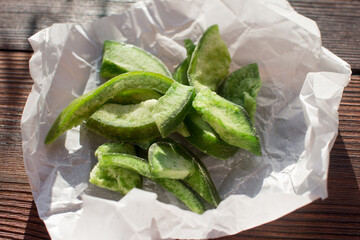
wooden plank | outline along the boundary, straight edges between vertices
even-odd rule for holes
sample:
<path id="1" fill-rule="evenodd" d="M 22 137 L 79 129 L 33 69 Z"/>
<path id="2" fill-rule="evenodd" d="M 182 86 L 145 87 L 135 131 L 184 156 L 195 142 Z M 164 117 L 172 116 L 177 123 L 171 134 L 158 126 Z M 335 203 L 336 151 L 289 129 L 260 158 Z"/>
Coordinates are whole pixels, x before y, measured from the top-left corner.
<path id="1" fill-rule="evenodd" d="M 242 239 L 287 239 L 291 238 L 300 239 L 360 239 L 360 144 L 360 97 L 360 75 L 354 75 L 349 85 L 345 89 L 340 108 L 339 134 L 331 154 L 328 185 L 329 197 L 325 201 L 319 200 L 271 223 L 243 232 L 233 236 L 225 237 L 219 239 L 235 240 Z M 31 53 L 27 52 L 16 52 L 0 51 L 0 145 L 1 149 L 0 164 L 0 239 L 50 239 L 43 222 L 39 219 L 29 186 L 27 176 L 23 165 L 20 129 L 20 121 L 23 108 L 33 82 L 29 75 L 28 63 Z"/>
<path id="2" fill-rule="evenodd" d="M 360 22 L 360 1 L 348 0 L 344 0 L 340 1 L 336 0 L 319 0 L 315 1 L 309 0 L 290 0 L 290 2 L 296 11 L 305 16 L 315 21 L 320 29 L 322 36 L 322 40 L 323 46 L 327 48 L 351 65 L 352 69 L 360 69 Z"/>
<path id="3" fill-rule="evenodd" d="M 27 38 L 42 29 L 50 26 L 54 23 L 74 22 L 77 23 L 89 22 L 104 16 L 119 13 L 130 6 L 132 1 L 98 0 L 89 1 L 79 0 L 68 1 L 56 0 L 51 1 L 43 0 L 36 0 L 30 1 L 26 0 L 8 1 L 3 1 L 0 1 L 0 15 L 2 16 L 0 20 L 0 49 L 24 50 L 31 51 Z M 345 60 L 351 65 L 353 69 L 360 69 L 360 13 L 360 2 L 352 0 L 319 0 L 315 1 L 307 0 L 289 0 L 293 7 L 300 13 L 316 21 L 322 33 L 323 45 Z"/>

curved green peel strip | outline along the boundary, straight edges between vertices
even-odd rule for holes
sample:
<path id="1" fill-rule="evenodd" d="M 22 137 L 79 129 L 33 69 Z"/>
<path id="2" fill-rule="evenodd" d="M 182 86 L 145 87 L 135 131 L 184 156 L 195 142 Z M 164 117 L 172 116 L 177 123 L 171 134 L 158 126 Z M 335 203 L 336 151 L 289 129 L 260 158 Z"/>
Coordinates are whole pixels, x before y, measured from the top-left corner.
<path id="1" fill-rule="evenodd" d="M 113 98 L 112 97 L 111 102 L 125 105 L 126 104 L 137 104 L 144 101 L 151 99 L 157 99 L 159 98 L 163 95 L 151 89 L 129 89 L 131 90 L 126 90 L 118 94 Z"/>
<path id="2" fill-rule="evenodd" d="M 174 179 L 158 178 L 154 178 L 151 174 L 150 168 L 149 164 L 142 159 L 137 157 L 125 154 L 103 154 L 98 158 L 102 165 L 107 166 L 116 166 L 128 169 L 150 179 L 158 184 L 165 189 L 170 192 L 178 199 L 182 202 L 192 211 L 200 214 L 204 212 L 205 210 L 204 206 L 200 199 L 182 182 L 178 180 Z"/>
<path id="3" fill-rule="evenodd" d="M 217 25 L 213 25 L 206 30 L 200 39 L 192 55 L 188 71 L 188 78 L 190 85 L 194 86 L 197 92 L 203 88 L 207 87 L 214 91 L 216 90 L 219 84 L 227 75 L 231 60 L 227 47 L 221 38 L 218 27 Z"/>
<path id="4" fill-rule="evenodd" d="M 232 156 L 238 151 L 238 147 L 233 146 L 223 141 L 216 132 L 212 129 L 210 125 L 203 120 L 193 109 L 186 117 L 184 121 L 188 129 L 191 134 L 185 139 L 188 141 L 198 149 L 203 152 L 214 157 L 225 160 Z"/>
<path id="5" fill-rule="evenodd" d="M 256 109 L 256 98 L 259 91 L 262 85 L 262 83 L 258 69 L 258 65 L 255 62 L 254 64 L 250 64 L 239 69 L 230 74 L 226 79 L 220 86 L 218 90 L 218 94 L 223 97 L 230 101 L 235 103 L 243 107 L 248 113 L 251 119 L 254 121 L 254 116 Z"/>
<path id="6" fill-rule="evenodd" d="M 94 167 L 90 173 L 90 177 L 89 182 L 100 187 L 108 189 L 114 191 L 118 192 L 124 195 L 128 193 L 132 188 L 142 188 L 142 177 L 136 173 L 123 168 L 106 166 L 97 163 Z M 132 145 L 124 143 L 106 143 L 98 147 L 98 148 L 95 152 L 95 156 L 99 156 L 105 153 L 118 153 L 135 154 L 135 149 Z"/>
<path id="7" fill-rule="evenodd" d="M 173 76 L 174 80 L 180 83 L 185 85 L 189 85 L 188 76 L 187 78 L 187 73 L 191 58 L 192 53 L 194 50 L 196 46 L 190 39 L 186 39 L 184 40 L 186 51 L 187 49 L 187 57 L 183 62 L 178 65 L 174 71 Z"/>
<path id="8" fill-rule="evenodd" d="M 100 76 L 107 78 L 112 78 L 126 72 L 139 71 L 144 71 L 158 73 L 168 77 L 173 78 L 170 72 L 163 62 L 153 55 L 146 51 L 133 45 L 108 40 L 104 42 L 102 63 L 100 71 Z"/>
<path id="9" fill-rule="evenodd" d="M 140 141 L 144 139 L 149 139 L 160 135 L 154 119 L 152 115 L 152 111 L 158 100 L 151 99 L 141 103 L 132 105 L 124 105 L 109 103 L 105 104 L 86 120 L 86 126 L 91 130 L 110 139 L 118 141 Z"/>
<path id="10" fill-rule="evenodd" d="M 80 124 L 89 117 L 106 102 L 110 100 L 123 91 L 131 89 L 148 89 L 156 91 L 164 95 L 165 93 L 174 81 L 171 79 L 159 74 L 146 72 L 130 72 L 118 76 L 108 81 L 92 91 L 79 97 L 71 102 L 59 115 L 50 129 L 45 139 L 45 144 L 49 144 L 64 132 Z"/>
<path id="11" fill-rule="evenodd" d="M 191 59 L 187 58 L 177 66 L 174 71 L 173 75 L 173 79 L 178 82 L 184 85 L 189 85 L 188 79 L 187 76 L 187 70 Z"/>
<path id="12" fill-rule="evenodd" d="M 135 155 L 136 153 L 135 147 L 132 145 L 128 143 L 117 143 L 111 142 L 113 143 L 105 143 L 99 146 L 95 151 L 94 155 L 97 157 L 101 154 L 108 153 L 121 153 Z"/>
<path id="13" fill-rule="evenodd" d="M 179 179 L 183 179 L 189 175 L 193 174 L 194 168 L 194 163 L 192 157 L 186 152 L 181 148 L 174 144 L 167 142 L 159 142 L 151 145 L 148 154 L 148 158 L 152 176 L 156 178 L 164 178 Z"/>
<path id="14" fill-rule="evenodd" d="M 177 130 L 182 122 L 186 116 L 191 107 L 191 104 L 195 96 L 195 92 L 193 87 L 187 86 L 175 82 L 169 89 L 164 96 L 161 97 L 156 104 L 152 113 L 155 120 L 157 126 L 163 138 L 167 137 L 168 135 Z"/>
<path id="15" fill-rule="evenodd" d="M 171 166 L 171 162 L 176 163 L 177 159 L 181 161 L 187 161 L 188 164 L 192 163 L 192 165 L 187 165 L 188 169 L 188 174 L 183 180 L 187 186 L 188 186 L 197 193 L 204 199 L 209 203 L 217 207 L 221 200 L 219 196 L 218 192 L 204 164 L 193 154 L 178 143 L 172 140 L 168 140 L 170 141 L 158 143 L 151 146 L 151 148 L 154 146 L 151 153 L 149 150 L 149 162 L 153 161 L 151 168 L 152 167 L 159 168 L 163 167 L 165 171 L 171 168 L 172 170 L 177 168 L 177 166 Z M 159 152 L 153 151 L 155 150 L 159 150 Z M 160 145 L 161 149 L 158 149 Z M 185 169 L 182 166 L 181 169 Z"/>
<path id="16" fill-rule="evenodd" d="M 188 186 L 196 192 L 209 203 L 217 207 L 221 200 L 218 192 L 211 178 L 210 179 L 210 175 L 205 166 L 195 155 L 189 152 L 187 153 L 191 155 L 195 163 L 195 169 L 193 173 L 184 179 L 183 180 Z"/>
<path id="17" fill-rule="evenodd" d="M 207 122 L 223 140 L 229 144 L 245 149 L 257 155 L 261 155 L 261 150 L 260 141 L 256 130 L 244 108 L 225 99 L 208 89 L 200 91 L 196 96 L 193 102 L 193 106 L 197 113 L 201 116 L 203 120 Z"/>

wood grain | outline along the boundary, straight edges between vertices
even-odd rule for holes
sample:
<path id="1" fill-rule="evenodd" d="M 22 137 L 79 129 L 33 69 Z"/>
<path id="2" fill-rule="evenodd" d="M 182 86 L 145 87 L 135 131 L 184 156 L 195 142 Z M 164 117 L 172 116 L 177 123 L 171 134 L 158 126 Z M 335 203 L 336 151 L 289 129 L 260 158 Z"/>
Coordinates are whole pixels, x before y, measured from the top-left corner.
<path id="1" fill-rule="evenodd" d="M 218 238 L 222 239 L 279 239 L 360 239 L 360 113 L 360 75 L 355 75 L 346 89 L 339 110 L 340 119 L 339 124 L 339 133 L 331 153 L 328 184 L 329 198 L 323 201 L 319 200 L 275 221 L 233 236 Z M 0 239 L 50 239 L 43 222 L 39 219 L 29 186 L 27 176 L 23 165 L 20 126 L 20 122 L 22 111 L 33 82 L 29 75 L 28 61 L 31 56 L 31 52 L 7 51 L 0 51 L 0 145 L 1 149 L 0 164 Z"/>
<path id="2" fill-rule="evenodd" d="M 46 0 L 22 0 L 12 1 L 0 0 L 0 13 L 1 17 L 0 26 L 0 49 L 13 49 L 30 51 L 31 48 L 27 40 L 27 38 L 42 29 L 50 26 L 54 23 L 62 23 L 67 22 L 82 23 L 92 21 L 104 16 L 119 13 L 130 5 L 133 1 L 105 0 L 69 0 L 65 1 L 61 0 L 52 0 L 51 2 Z M 356 0 L 319 0 L 315 1 L 307 0 L 289 0 L 296 11 L 305 16 L 316 21 L 322 33 L 323 45 L 352 65 L 353 68 L 360 69 L 360 1 Z"/>

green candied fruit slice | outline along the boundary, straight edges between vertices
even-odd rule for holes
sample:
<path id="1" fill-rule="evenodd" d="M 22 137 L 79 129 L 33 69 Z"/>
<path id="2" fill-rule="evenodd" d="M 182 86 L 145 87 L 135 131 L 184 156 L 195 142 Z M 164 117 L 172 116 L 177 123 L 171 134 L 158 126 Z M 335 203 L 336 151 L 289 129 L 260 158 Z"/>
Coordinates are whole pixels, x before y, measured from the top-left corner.
<path id="1" fill-rule="evenodd" d="M 174 71 L 173 75 L 173 79 L 178 82 L 184 85 L 189 85 L 189 82 L 187 76 L 187 72 L 190 61 L 191 60 L 187 58 L 177 66 Z"/>
<path id="2" fill-rule="evenodd" d="M 229 69 L 231 58 L 226 45 L 225 44 L 220 35 L 218 25 L 213 25 L 206 30 L 200 39 L 192 55 L 188 71 L 188 77 L 190 85 L 194 86 L 197 92 L 201 90 L 202 88 L 207 87 L 214 91 L 216 90 L 220 82 L 227 76 Z"/>
<path id="3" fill-rule="evenodd" d="M 182 182 L 180 180 L 163 178 L 154 178 L 151 174 L 150 166 L 145 160 L 131 155 L 124 154 L 118 153 L 120 154 L 104 154 L 100 155 L 99 159 L 102 165 L 107 166 L 116 166 L 128 169 L 141 175 L 153 181 L 174 195 L 178 199 L 182 202 L 192 211 L 196 213 L 201 214 L 206 210 L 203 204 L 196 194 L 195 194 Z"/>
<path id="4" fill-rule="evenodd" d="M 151 138 L 156 136 L 160 136 L 157 126 L 151 113 L 158 100 L 151 99 L 141 103 L 132 105 L 124 105 L 109 103 L 105 104 L 93 114 L 90 118 L 86 120 L 86 126 L 91 130 L 110 139 L 118 141 L 134 141 Z"/>
<path id="5" fill-rule="evenodd" d="M 172 84 L 174 80 L 159 74 L 147 72 L 129 72 L 131 73 L 126 73 L 113 78 L 92 91 L 77 98 L 70 103 L 59 115 L 50 129 L 45 139 L 45 144 L 49 144 L 51 143 L 64 132 L 80 124 L 87 119 L 98 109 L 105 103 L 112 99 L 118 94 L 126 90 L 133 89 L 150 89 L 158 92 L 164 94 Z"/>
<path id="6" fill-rule="evenodd" d="M 151 145 L 149 149 L 148 156 L 151 172 L 152 176 L 156 178 L 183 179 L 194 172 L 194 163 L 192 157 L 186 152 L 181 148 L 174 144 L 167 142 L 159 142 Z"/>
<path id="7" fill-rule="evenodd" d="M 141 175 L 123 168 L 115 167 L 107 167 L 97 163 L 94 167 L 90 173 L 90 177 L 89 182 L 100 187 L 108 189 L 114 191 L 118 192 L 124 195 L 128 193 L 132 188 L 142 188 L 142 179 Z M 96 157 L 106 153 L 115 153 L 136 154 L 135 149 L 131 144 L 123 143 L 104 143 L 96 149 L 95 154 Z"/>
<path id="8" fill-rule="evenodd" d="M 218 192 L 214 184 L 206 167 L 202 162 L 200 162 L 202 161 L 189 151 L 188 152 L 185 148 L 178 144 L 179 148 L 183 148 L 183 151 L 187 152 L 189 156 L 191 156 L 195 164 L 194 163 L 195 168 L 192 174 L 191 174 L 183 180 L 188 186 L 196 192 L 204 199 L 209 203 L 217 207 L 221 200 Z"/>
<path id="9" fill-rule="evenodd" d="M 215 131 L 211 127 L 208 123 L 206 123 L 193 109 L 189 112 L 184 121 L 185 124 L 191 133 L 186 139 L 189 142 L 201 151 L 207 154 L 220 159 L 225 160 L 232 156 L 238 151 L 238 147 L 233 146 L 223 141 Z"/>
<path id="10" fill-rule="evenodd" d="M 156 137 L 151 137 L 147 139 L 141 139 L 131 142 L 133 144 L 145 150 L 148 150 L 152 143 L 153 144 L 155 142 L 158 137 L 159 136 L 154 136 Z"/>
<path id="11" fill-rule="evenodd" d="M 103 47 L 103 55 L 102 64 L 100 70 L 100 75 L 105 78 L 112 78 L 116 76 L 126 72 L 139 71 L 144 71 L 158 73 L 171 78 L 172 76 L 170 72 L 163 62 L 153 55 L 146 51 L 140 48 L 133 45 L 114 41 L 106 40 Z"/>
<path id="12" fill-rule="evenodd" d="M 243 106 L 245 110 L 246 110 L 249 115 L 249 116 L 253 123 L 255 122 L 256 105 L 257 105 L 256 99 L 248 94 L 247 92 L 244 92 L 244 104 Z"/>
<path id="13" fill-rule="evenodd" d="M 126 104 L 137 104 L 144 101 L 151 99 L 158 99 L 163 95 L 151 89 L 130 89 L 122 92 L 111 99 L 111 102 L 125 105 Z"/>
<path id="14" fill-rule="evenodd" d="M 193 87 L 184 85 L 174 82 L 165 95 L 158 99 L 158 101 L 156 104 L 152 113 L 156 124 L 163 138 L 167 137 L 168 135 L 177 130 L 182 122 L 186 116 L 191 107 L 192 102 L 195 96 L 195 92 Z"/>
<path id="15" fill-rule="evenodd" d="M 261 80 L 257 63 L 253 63 L 243 67 L 235 71 L 229 75 L 226 79 L 220 86 L 218 90 L 218 94 L 223 97 L 230 101 L 235 103 L 243 107 L 248 113 L 253 122 L 256 109 L 256 98 L 259 91 L 262 85 L 262 81 Z"/>
<path id="16" fill-rule="evenodd" d="M 204 89 L 197 94 L 193 102 L 193 106 L 197 113 L 201 116 L 203 120 L 207 122 L 223 140 L 229 144 L 245 149 L 257 155 L 261 155 L 261 147 L 259 138 L 256 130 L 244 108 L 225 99 L 208 89 Z"/>
<path id="17" fill-rule="evenodd" d="M 196 46 L 190 39 L 186 39 L 184 40 L 186 51 L 187 49 L 187 56 L 183 62 L 178 65 L 174 71 L 173 76 L 174 80 L 180 83 L 185 85 L 189 85 L 187 74 L 188 69 L 191 58 L 192 53 L 194 50 Z"/>
<path id="18" fill-rule="evenodd" d="M 90 173 L 90 177 L 89 182 L 97 186 L 118 192 L 124 195 L 128 193 L 131 189 L 136 188 L 142 188 L 142 177 L 138 174 L 123 168 L 105 167 L 98 163 L 93 169 Z"/>
<path id="19" fill-rule="evenodd" d="M 95 151 L 94 155 L 97 157 L 101 154 L 106 153 L 121 153 L 135 155 L 136 153 L 135 147 L 132 145 L 128 143 L 119 143 L 111 142 L 109 143 L 105 143 L 99 146 Z"/>
<path id="20" fill-rule="evenodd" d="M 187 127 L 184 123 L 185 122 L 182 122 L 177 129 L 176 132 L 178 132 L 181 136 L 186 137 L 190 136 L 190 133 Z"/>

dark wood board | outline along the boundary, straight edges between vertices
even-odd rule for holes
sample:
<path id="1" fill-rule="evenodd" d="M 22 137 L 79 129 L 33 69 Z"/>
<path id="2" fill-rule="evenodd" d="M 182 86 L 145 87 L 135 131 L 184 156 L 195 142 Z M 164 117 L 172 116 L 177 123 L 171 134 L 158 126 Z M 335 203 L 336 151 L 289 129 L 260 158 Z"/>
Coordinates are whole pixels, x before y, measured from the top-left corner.
<path id="1" fill-rule="evenodd" d="M 20 0 L 12 1 L 0 0 L 0 49 L 13 49 L 30 51 L 31 47 L 28 42 L 27 38 L 44 28 L 48 27 L 55 23 L 73 22 L 80 23 L 92 21 L 104 16 L 118 13 L 127 8 L 133 1 L 99 0 L 86 1 L 82 0 L 70 0 L 66 1 L 56 0 L 51 1 L 43 0 Z M 289 0 L 292 5 L 299 13 L 316 21 L 321 31 L 323 40 L 323 45 L 345 60 L 354 68 L 360 69 L 360 1 L 356 0 L 319 0 L 315 1 L 307 0 Z"/>

